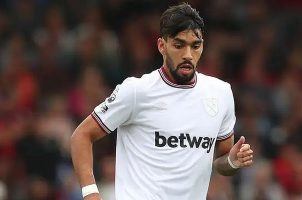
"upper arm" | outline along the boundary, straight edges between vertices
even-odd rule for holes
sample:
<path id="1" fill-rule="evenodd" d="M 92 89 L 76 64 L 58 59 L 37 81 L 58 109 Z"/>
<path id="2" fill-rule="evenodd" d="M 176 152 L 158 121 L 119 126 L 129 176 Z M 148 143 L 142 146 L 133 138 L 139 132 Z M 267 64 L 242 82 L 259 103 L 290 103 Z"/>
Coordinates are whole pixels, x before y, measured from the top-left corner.
<path id="1" fill-rule="evenodd" d="M 217 158 L 222 156 L 226 154 L 230 151 L 234 144 L 234 135 L 231 136 L 224 140 L 218 140 L 216 144 L 215 151 L 215 158 Z"/>
<path id="2" fill-rule="evenodd" d="M 233 94 L 231 88 L 231 87 L 228 83 L 226 89 L 225 87 L 225 92 L 223 98 L 223 106 L 225 107 L 225 111 L 224 115 L 223 120 L 218 133 L 217 140 L 224 140 L 227 138 L 231 137 L 231 136 L 233 133 L 234 126 L 236 121 L 235 113 L 234 102 Z"/>
<path id="3" fill-rule="evenodd" d="M 121 85 L 117 85 L 115 89 L 112 94 L 96 107 L 92 113 L 92 116 L 96 121 L 107 133 L 111 133 L 113 131 L 121 125 L 123 125 L 131 123 L 132 118 L 135 105 L 136 93 L 136 89 L 134 79 L 128 77 Z"/>
<path id="4" fill-rule="evenodd" d="M 76 136 L 88 137 L 91 141 L 94 141 L 99 139 L 103 137 L 107 134 L 102 127 L 99 126 L 99 125 L 91 115 L 89 115 L 86 119 L 82 121 L 82 122 L 76 129 L 73 134 L 73 137 Z"/>
<path id="5" fill-rule="evenodd" d="M 135 97 L 134 86 L 132 79 L 128 78 L 122 84 L 117 86 L 111 95 L 102 102 L 102 103 L 95 107 L 94 111 L 78 126 L 74 133 L 75 136 L 78 135 L 86 137 L 89 137 L 92 142 L 103 137 L 108 134 L 112 132 L 119 126 L 129 121 L 132 113 L 134 102 Z"/>

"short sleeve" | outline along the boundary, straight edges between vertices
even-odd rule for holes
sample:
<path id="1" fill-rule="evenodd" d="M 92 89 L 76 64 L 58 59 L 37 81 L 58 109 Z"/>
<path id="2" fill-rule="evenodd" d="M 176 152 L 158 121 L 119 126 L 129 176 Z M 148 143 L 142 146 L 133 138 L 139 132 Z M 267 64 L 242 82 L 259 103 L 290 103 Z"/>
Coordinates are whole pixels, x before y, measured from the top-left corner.
<path id="1" fill-rule="evenodd" d="M 132 78 L 128 78 L 121 84 L 116 86 L 115 90 L 113 91 L 111 95 L 95 108 L 91 115 L 95 120 L 107 133 L 111 133 L 113 131 L 119 126 L 124 124 L 128 122 L 129 123 L 131 119 L 131 115 L 134 107 L 135 99 L 135 87 Z"/>
<path id="2" fill-rule="evenodd" d="M 218 135 L 217 140 L 223 140 L 228 138 L 233 135 L 234 131 L 233 131 L 236 120 L 235 114 L 234 101 L 233 95 L 230 84 L 228 84 L 226 91 L 226 95 L 224 100 L 226 108 L 226 110 Z"/>

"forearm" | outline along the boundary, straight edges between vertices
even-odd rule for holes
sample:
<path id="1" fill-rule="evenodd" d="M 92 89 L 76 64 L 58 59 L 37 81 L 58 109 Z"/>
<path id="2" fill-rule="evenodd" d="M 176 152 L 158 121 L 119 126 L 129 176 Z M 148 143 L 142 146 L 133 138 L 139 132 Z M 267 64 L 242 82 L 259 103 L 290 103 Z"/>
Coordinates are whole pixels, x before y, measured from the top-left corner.
<path id="1" fill-rule="evenodd" d="M 238 170 L 239 169 L 236 169 L 232 168 L 228 162 L 228 160 L 227 159 L 229 154 L 225 154 L 225 155 L 219 157 L 215 159 L 214 163 L 214 167 L 218 173 L 224 176 L 231 176 L 235 174 Z"/>
<path id="2" fill-rule="evenodd" d="M 76 130 L 71 139 L 71 155 L 75 171 L 81 187 L 95 183 L 95 179 L 93 173 L 93 153 L 92 148 L 93 142 L 89 137 L 85 137 L 85 135 L 78 130 Z"/>
<path id="3" fill-rule="evenodd" d="M 83 191 L 83 195 L 85 196 L 84 200 L 101 200 L 98 190 L 95 186 L 90 186 L 91 184 L 95 184 L 95 179 L 93 173 L 93 151 L 92 149 L 94 141 L 98 140 L 106 135 L 104 131 L 98 125 L 91 116 L 88 116 L 77 128 L 74 132 L 71 138 L 71 155 L 74 167 L 75 172 Z"/>

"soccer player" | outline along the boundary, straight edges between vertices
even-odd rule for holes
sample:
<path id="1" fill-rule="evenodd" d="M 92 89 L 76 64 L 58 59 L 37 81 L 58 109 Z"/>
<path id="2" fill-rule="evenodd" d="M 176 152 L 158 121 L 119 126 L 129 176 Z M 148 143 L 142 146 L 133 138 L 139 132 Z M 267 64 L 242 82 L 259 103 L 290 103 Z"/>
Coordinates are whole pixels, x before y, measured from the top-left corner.
<path id="1" fill-rule="evenodd" d="M 77 128 L 73 134 L 71 141 L 71 151 L 74 167 L 82 189 L 84 200 L 101 200 L 101 195 L 96 187 L 93 172 L 93 163 L 92 148 L 93 142 L 117 129 L 116 158 L 116 200 L 191 200 L 206 199 L 212 169 L 212 165 L 221 174 L 226 176 L 235 174 L 240 168 L 252 165 L 253 152 L 242 136 L 235 145 L 233 131 L 235 120 L 233 95 L 229 84 L 216 78 L 196 72 L 196 67 L 203 50 L 204 23 L 198 12 L 186 3 L 168 8 L 162 15 L 160 21 L 160 37 L 157 42 L 158 48 L 163 57 L 163 65 L 159 69 L 144 75 L 140 78 L 128 78 L 114 90 L 112 94 L 99 105 L 94 110 Z"/>

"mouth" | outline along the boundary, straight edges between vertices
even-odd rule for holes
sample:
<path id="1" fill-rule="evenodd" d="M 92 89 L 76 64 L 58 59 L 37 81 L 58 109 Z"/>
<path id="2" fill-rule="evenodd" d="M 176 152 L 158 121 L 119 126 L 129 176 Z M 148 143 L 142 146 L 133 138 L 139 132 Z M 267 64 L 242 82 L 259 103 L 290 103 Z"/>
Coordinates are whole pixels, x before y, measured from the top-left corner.
<path id="1" fill-rule="evenodd" d="M 182 63 L 179 67 L 179 69 L 180 73 L 184 75 L 188 75 L 191 74 L 194 68 L 191 64 L 187 63 L 183 64 Z"/>
<path id="2" fill-rule="evenodd" d="M 179 68 L 186 71 L 189 71 L 193 69 L 193 66 L 190 64 L 188 63 L 184 63 L 186 64 L 181 64 Z"/>

